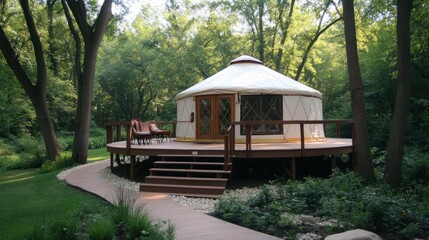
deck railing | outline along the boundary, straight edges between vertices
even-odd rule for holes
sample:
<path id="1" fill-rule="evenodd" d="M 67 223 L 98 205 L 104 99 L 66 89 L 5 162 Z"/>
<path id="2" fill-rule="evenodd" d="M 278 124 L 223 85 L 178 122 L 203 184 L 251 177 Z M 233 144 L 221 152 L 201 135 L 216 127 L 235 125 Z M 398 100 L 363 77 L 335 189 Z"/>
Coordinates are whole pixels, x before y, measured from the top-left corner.
<path id="1" fill-rule="evenodd" d="M 106 142 L 109 143 L 120 141 L 121 141 L 124 133 L 122 130 L 125 130 L 125 138 L 127 142 L 127 148 L 131 146 L 132 128 L 131 130 L 132 123 L 132 119 L 131 121 L 115 122 L 109 122 L 105 123 L 106 131 Z M 177 122 L 169 121 L 159 122 L 149 121 L 150 123 L 154 123 L 156 124 L 161 128 L 166 125 L 171 125 L 171 137 L 175 137 L 176 127 Z M 114 138 L 114 130 L 116 130 L 116 138 Z"/>
<path id="2" fill-rule="evenodd" d="M 228 129 L 227 133 L 224 137 L 224 170 L 230 170 L 231 160 L 235 156 L 236 136 L 235 132 L 236 126 L 245 126 L 245 144 L 246 154 L 250 159 L 252 152 L 252 126 L 259 125 L 300 125 L 300 145 L 301 157 L 305 157 L 305 145 L 304 126 L 308 124 L 322 124 L 325 130 L 326 135 L 326 125 L 335 124 L 335 138 L 341 138 L 341 125 L 350 125 L 353 148 L 355 145 L 353 120 L 295 120 L 293 121 L 237 121 L 231 122 L 231 125 Z M 126 150 L 127 155 L 130 155 L 132 136 L 132 121 L 127 121 L 125 122 L 109 122 L 105 124 L 106 130 L 106 142 L 110 143 L 122 140 L 124 134 L 121 130 L 125 130 Z M 164 125 L 172 125 L 173 130 L 172 133 L 172 137 L 175 137 L 176 122 L 153 122 L 162 127 Z M 113 166 L 113 155 L 111 152 L 111 166 Z M 116 135 L 114 134 L 114 130 L 116 130 Z"/>
<path id="3" fill-rule="evenodd" d="M 129 120 L 131 121 L 115 122 L 109 122 L 105 123 L 106 131 L 106 143 L 109 144 L 109 143 L 121 141 L 124 136 L 126 140 L 126 151 L 127 155 L 129 155 L 131 147 L 132 139 L 132 124 L 133 120 Z M 158 122 L 150 121 L 150 123 L 154 123 L 156 124 L 161 128 L 166 125 L 171 125 L 172 130 L 171 133 L 171 137 L 175 137 L 176 127 L 177 123 L 172 121 Z M 113 155 L 112 154 L 111 159 L 113 159 Z M 113 166 L 112 163 L 111 161 L 111 166 Z M 122 131 L 125 130 L 125 132 Z"/>
<path id="4" fill-rule="evenodd" d="M 235 154 L 235 145 L 236 141 L 235 130 L 236 126 L 245 126 L 245 144 L 246 154 L 250 159 L 252 152 L 252 126 L 259 125 L 299 125 L 300 129 L 300 145 L 301 157 L 305 157 L 305 145 L 304 126 L 308 124 L 323 124 L 326 134 L 326 126 L 330 124 L 335 124 L 335 130 L 336 138 L 341 138 L 341 125 L 351 125 L 351 131 L 352 143 L 354 147 L 355 145 L 353 120 L 345 119 L 347 120 L 304 120 L 282 121 L 237 121 L 231 122 L 231 125 L 227 132 L 227 135 L 225 135 L 225 168 L 230 164 L 231 159 Z"/>

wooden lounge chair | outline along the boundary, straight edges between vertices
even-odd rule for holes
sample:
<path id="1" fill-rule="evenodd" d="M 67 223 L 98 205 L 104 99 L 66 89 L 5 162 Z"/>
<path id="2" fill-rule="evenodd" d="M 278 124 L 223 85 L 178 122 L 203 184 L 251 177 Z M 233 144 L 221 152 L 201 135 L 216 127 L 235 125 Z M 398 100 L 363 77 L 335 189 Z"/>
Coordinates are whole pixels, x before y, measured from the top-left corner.
<path id="1" fill-rule="evenodd" d="M 133 120 L 132 125 L 133 134 L 133 138 L 138 141 L 139 146 L 142 142 L 144 144 L 142 145 L 149 144 L 153 136 L 151 132 L 149 127 L 149 123 L 146 122 L 142 122 L 141 120 Z"/>
<path id="2" fill-rule="evenodd" d="M 157 138 L 158 142 L 163 142 L 163 140 L 168 138 L 171 143 L 170 133 L 171 135 L 170 131 L 166 130 L 159 129 L 155 123 L 151 123 L 149 126 L 151 133 L 151 134 Z"/>

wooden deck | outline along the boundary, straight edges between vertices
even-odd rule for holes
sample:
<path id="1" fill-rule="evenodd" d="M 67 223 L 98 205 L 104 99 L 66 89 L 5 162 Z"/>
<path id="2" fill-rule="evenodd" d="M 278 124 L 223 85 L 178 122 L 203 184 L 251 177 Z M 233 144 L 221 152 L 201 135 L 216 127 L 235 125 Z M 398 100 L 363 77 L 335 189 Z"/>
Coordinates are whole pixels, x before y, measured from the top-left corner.
<path id="1" fill-rule="evenodd" d="M 328 138 L 324 141 L 320 142 L 306 142 L 303 150 L 300 143 L 259 143 L 251 144 L 251 150 L 246 150 L 246 144 L 235 144 L 235 149 L 234 154 L 236 158 L 283 158 L 304 157 L 319 156 L 333 154 L 347 154 L 353 152 L 353 144 L 352 139 L 344 138 Z M 107 144 L 107 151 L 116 154 L 140 155 L 149 156 L 187 156 L 194 157 L 211 155 L 224 158 L 224 143 L 206 143 L 184 142 L 176 142 L 173 138 L 172 141 L 159 143 L 154 141 L 147 145 L 139 145 L 136 143 L 131 144 L 129 151 L 126 145 L 126 141 L 114 142 Z"/>
<path id="2" fill-rule="evenodd" d="M 134 169 L 140 156 L 155 157 L 160 161 L 153 162 L 145 182 L 141 184 L 140 191 L 160 192 L 193 196 L 215 197 L 221 195 L 225 189 L 233 168 L 235 160 L 260 159 L 278 158 L 287 161 L 289 165 L 284 169 L 291 179 L 296 179 L 296 159 L 308 157 L 345 154 L 352 154 L 354 150 L 354 138 L 340 138 L 340 124 L 354 124 L 349 120 L 320 120 L 316 121 L 278 121 L 269 123 L 284 124 L 300 124 L 300 141 L 283 143 L 252 143 L 251 125 L 266 124 L 266 122 L 232 122 L 231 126 L 222 143 L 179 142 L 173 138 L 169 141 L 159 142 L 154 139 L 149 141 L 149 144 L 139 144 L 136 140 L 132 141 L 132 125 L 128 122 L 106 124 L 107 134 L 107 151 L 111 153 L 110 161 L 113 168 L 115 162 L 120 164 L 121 156 L 125 156 L 129 159 L 130 173 L 130 178 L 133 179 L 135 173 Z M 327 138 L 321 141 L 306 141 L 304 137 L 304 124 L 336 124 L 336 138 Z M 246 136 L 245 143 L 237 143 L 234 129 L 241 125 L 246 126 Z M 121 141 L 122 133 L 120 128 L 125 126 L 126 134 L 126 141 Z M 116 141 L 113 140 L 113 127 L 116 127 Z M 332 158 L 332 167 L 336 166 L 335 158 Z M 174 122 L 169 122 L 174 128 Z M 351 128 L 353 137 L 353 126 Z"/>

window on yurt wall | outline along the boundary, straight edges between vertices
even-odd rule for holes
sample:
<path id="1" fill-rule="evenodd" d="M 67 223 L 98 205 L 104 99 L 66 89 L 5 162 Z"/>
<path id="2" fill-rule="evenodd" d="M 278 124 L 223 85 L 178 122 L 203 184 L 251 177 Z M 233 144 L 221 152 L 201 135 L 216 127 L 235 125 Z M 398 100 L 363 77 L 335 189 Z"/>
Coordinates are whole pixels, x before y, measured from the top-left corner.
<path id="1" fill-rule="evenodd" d="M 241 121 L 270 121 L 283 120 L 283 103 L 281 95 L 242 95 L 241 98 L 241 103 L 240 110 Z M 283 134 L 283 124 L 265 124 L 263 125 L 256 125 L 252 126 L 252 135 L 262 135 Z M 245 133 L 245 126 L 241 126 L 241 134 L 244 135 Z"/>

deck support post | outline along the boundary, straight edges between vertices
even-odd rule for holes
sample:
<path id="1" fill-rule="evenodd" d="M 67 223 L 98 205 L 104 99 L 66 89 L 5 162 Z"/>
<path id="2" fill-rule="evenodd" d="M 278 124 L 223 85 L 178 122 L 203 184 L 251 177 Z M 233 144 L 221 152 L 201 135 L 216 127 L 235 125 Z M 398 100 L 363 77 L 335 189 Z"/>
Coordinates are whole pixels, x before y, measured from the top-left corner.
<path id="1" fill-rule="evenodd" d="M 112 171 L 114 164 L 114 154 L 112 153 L 110 153 L 110 168 Z"/>
<path id="2" fill-rule="evenodd" d="M 296 180 L 296 158 L 291 158 L 290 163 L 290 176 L 292 180 Z"/>
<path id="3" fill-rule="evenodd" d="M 331 169 L 335 169 L 337 166 L 336 156 L 335 155 L 331 155 Z"/>
<path id="4" fill-rule="evenodd" d="M 134 168 L 136 157 L 135 155 L 131 155 L 130 158 L 130 179 L 133 180 L 134 178 Z"/>

